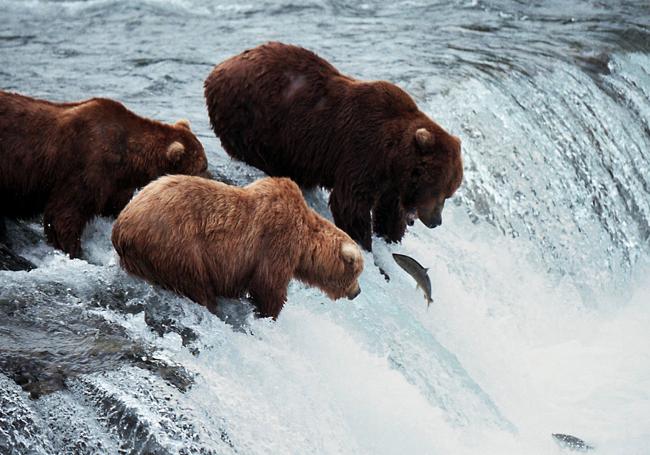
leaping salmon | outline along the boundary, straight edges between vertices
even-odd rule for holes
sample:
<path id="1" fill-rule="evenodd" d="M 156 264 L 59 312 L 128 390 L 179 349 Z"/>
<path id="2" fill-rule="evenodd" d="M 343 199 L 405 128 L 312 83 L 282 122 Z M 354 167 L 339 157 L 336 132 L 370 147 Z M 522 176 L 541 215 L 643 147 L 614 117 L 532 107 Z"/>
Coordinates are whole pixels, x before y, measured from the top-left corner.
<path id="1" fill-rule="evenodd" d="M 414 259 L 406 255 L 394 253 L 392 255 L 396 263 L 410 275 L 413 277 L 417 284 L 417 288 L 419 288 L 423 291 L 427 304 L 427 308 L 433 301 L 431 294 L 431 284 L 430 279 L 427 273 L 428 269 L 425 268 Z"/>

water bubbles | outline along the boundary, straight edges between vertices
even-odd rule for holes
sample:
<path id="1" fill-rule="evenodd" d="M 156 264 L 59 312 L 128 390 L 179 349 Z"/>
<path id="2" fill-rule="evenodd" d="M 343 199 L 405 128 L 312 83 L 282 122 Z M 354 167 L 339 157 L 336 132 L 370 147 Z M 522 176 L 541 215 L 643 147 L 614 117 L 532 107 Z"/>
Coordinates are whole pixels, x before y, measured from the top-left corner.
<path id="1" fill-rule="evenodd" d="M 225 155 L 209 126 L 202 97 L 203 79 L 214 63 L 270 38 L 312 47 L 350 75 L 401 82 L 417 98 L 418 104 L 446 129 L 462 136 L 466 173 L 462 188 L 445 210 L 445 225 L 432 231 L 416 222 L 400 245 L 388 245 L 374 238 L 374 255 L 367 254 L 361 296 L 353 302 L 327 302 L 320 293 L 292 282 L 287 305 L 277 324 L 251 317 L 252 306 L 241 299 L 222 303 L 218 317 L 195 304 L 121 273 L 109 239 L 113 220 L 100 218 L 89 224 L 82 239 L 85 258 L 72 261 L 45 243 L 41 224 L 34 222 L 9 227 L 18 252 L 39 267 L 28 273 L 0 272 L 0 340 L 4 337 L 0 375 L 0 451 L 45 454 L 75 451 L 82 453 L 553 453 L 550 433 L 570 430 L 597 442 L 601 453 L 642 453 L 647 445 L 647 415 L 648 353 L 647 270 L 641 266 L 650 246 L 650 165 L 647 161 L 650 85 L 645 17 L 633 6 L 507 2 L 494 6 L 475 0 L 460 3 L 390 2 L 288 4 L 282 0 L 251 4 L 207 4 L 197 0 L 158 1 L 20 2 L 0 0 L 4 12 L 0 51 L 8 65 L 0 71 L 2 86 L 30 94 L 70 100 L 94 95 L 115 96 L 140 113 L 168 121 L 188 116 L 208 151 L 211 172 L 220 180 L 243 186 L 264 174 Z M 392 263 L 390 252 L 406 252 L 430 267 L 436 305 L 427 310 L 413 284 Z M 328 217 L 327 194 L 320 190 L 305 194 L 310 204 Z M 390 284 L 376 271 L 375 260 L 392 275 Z"/>

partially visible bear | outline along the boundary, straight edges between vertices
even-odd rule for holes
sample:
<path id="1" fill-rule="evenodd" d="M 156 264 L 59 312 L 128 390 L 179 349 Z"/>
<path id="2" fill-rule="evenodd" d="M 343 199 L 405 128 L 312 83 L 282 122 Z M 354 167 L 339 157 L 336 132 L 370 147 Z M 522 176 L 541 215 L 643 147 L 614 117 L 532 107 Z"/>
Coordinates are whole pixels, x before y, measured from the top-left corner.
<path id="1" fill-rule="evenodd" d="M 150 183 L 132 199 L 113 225 L 112 242 L 120 257 L 121 264 L 128 272 L 183 295 L 214 311 L 217 296 L 233 298 L 243 296 L 247 291 L 261 316 L 277 318 L 286 300 L 289 281 L 294 277 L 310 285 L 320 287 L 332 300 L 343 297 L 354 298 L 360 293 L 358 278 L 363 268 L 363 259 L 360 249 L 349 236 L 308 207 L 297 184 L 286 178 L 263 178 L 243 188 L 197 177 L 167 176 Z"/>
<path id="2" fill-rule="evenodd" d="M 81 255 L 80 238 L 86 223 L 96 215 L 116 216 L 132 196 L 134 190 L 165 174 L 205 174 L 207 167 L 207 159 L 202 145 L 191 131 L 186 119 L 169 125 L 141 117 L 128 110 L 123 104 L 109 99 L 96 98 L 74 103 L 54 103 L 0 90 L 0 236 L 4 233 L 4 216 L 22 218 L 44 213 L 44 228 L 48 241 L 74 258 Z"/>
<path id="3" fill-rule="evenodd" d="M 331 190 L 330 205 L 335 222 L 367 250 L 371 250 L 371 223 L 375 232 L 389 241 L 399 241 L 416 215 L 430 228 L 440 225 L 442 208 L 446 199 L 452 196 L 461 183 L 463 174 L 460 140 L 448 133 L 419 110 L 409 95 L 395 85 L 385 81 L 365 82 L 343 75 L 330 64 L 309 50 L 276 42 L 272 42 L 244 52 L 217 65 L 205 81 L 205 94 L 212 127 L 227 152 L 273 176 L 288 176 L 304 187 L 320 186 Z"/>

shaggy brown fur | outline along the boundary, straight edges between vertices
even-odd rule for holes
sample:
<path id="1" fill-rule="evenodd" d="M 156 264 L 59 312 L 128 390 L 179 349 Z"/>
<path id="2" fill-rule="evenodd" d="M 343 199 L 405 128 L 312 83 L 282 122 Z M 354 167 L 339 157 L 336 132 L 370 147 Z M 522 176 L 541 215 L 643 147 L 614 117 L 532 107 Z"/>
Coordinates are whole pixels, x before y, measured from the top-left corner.
<path id="1" fill-rule="evenodd" d="M 97 98 L 75 103 L 55 103 L 0 91 L 0 236 L 4 230 L 2 217 L 29 217 L 44 212 L 44 227 L 48 241 L 74 258 L 81 254 L 80 237 L 87 222 L 96 215 L 117 215 L 130 199 L 135 189 L 164 174 L 171 173 L 201 174 L 206 171 L 207 161 L 202 145 L 190 130 L 188 121 L 180 121 L 172 126 L 137 116 L 120 103 L 112 100 Z"/>
<path id="2" fill-rule="evenodd" d="M 317 286 L 333 299 L 344 297 L 354 298 L 360 291 L 358 279 L 363 267 L 363 259 L 359 249 L 349 236 L 307 206 L 297 185 L 287 178 L 264 178 L 242 188 L 196 177 L 168 176 L 151 183 L 135 196 L 118 217 L 113 228 L 112 241 L 121 259 L 121 264 L 128 272 L 181 294 L 214 311 L 216 297 L 241 297 L 247 290 L 262 317 L 277 317 L 286 301 L 288 282 L 294 277 L 310 285 Z"/>
<path id="3" fill-rule="evenodd" d="M 459 187 L 463 174 L 459 138 L 450 135 L 418 109 L 411 97 L 398 87 L 386 81 L 363 82 L 341 74 L 330 64 L 309 50 L 276 42 L 272 42 L 244 52 L 217 65 L 205 81 L 205 94 L 212 127 L 229 154 L 261 169 L 272 176 L 289 176 L 304 187 L 320 186 L 331 189 L 330 206 L 336 223 L 367 250 L 371 249 L 371 209 L 373 214 L 374 231 L 389 241 L 400 241 L 408 223 L 417 215 L 428 227 L 440 225 L 443 204 Z"/>

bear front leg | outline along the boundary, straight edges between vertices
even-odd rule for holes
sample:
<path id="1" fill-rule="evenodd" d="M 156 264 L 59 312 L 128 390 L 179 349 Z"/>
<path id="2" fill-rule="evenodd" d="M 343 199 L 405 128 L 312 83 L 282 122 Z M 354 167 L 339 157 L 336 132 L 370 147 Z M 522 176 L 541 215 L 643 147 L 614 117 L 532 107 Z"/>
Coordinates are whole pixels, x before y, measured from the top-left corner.
<path id="1" fill-rule="evenodd" d="M 381 195 L 373 210 L 373 228 L 375 233 L 389 242 L 400 242 L 404 235 L 406 230 L 406 216 L 399 200 L 399 192 L 389 189 Z"/>
<path id="2" fill-rule="evenodd" d="M 124 207 L 125 207 L 132 197 L 135 190 L 134 188 L 122 188 L 124 189 L 117 190 L 109 197 L 102 211 L 102 216 L 117 217 Z"/>
<path id="3" fill-rule="evenodd" d="M 81 248 L 80 239 L 84 228 L 90 218 L 81 207 L 69 198 L 60 198 L 52 197 L 46 206 L 44 214 L 44 229 L 48 242 L 56 248 L 61 250 L 68 254 L 71 258 L 79 258 L 81 254 Z"/>
<path id="4" fill-rule="evenodd" d="M 270 275 L 265 277 L 258 273 L 249 286 L 249 293 L 260 317 L 270 317 L 274 320 L 276 320 L 286 301 L 288 281 L 280 278 L 277 279 Z"/>
<path id="5" fill-rule="evenodd" d="M 351 195 L 345 194 L 335 188 L 332 192 L 330 197 L 329 204 L 336 226 L 345 231 L 350 237 L 361 245 L 366 251 L 372 251 L 371 227 L 370 204 L 358 195 Z"/>
<path id="6" fill-rule="evenodd" d="M 0 242 L 4 243 L 6 240 L 6 225 L 5 221 L 4 216 L 0 215 Z"/>

